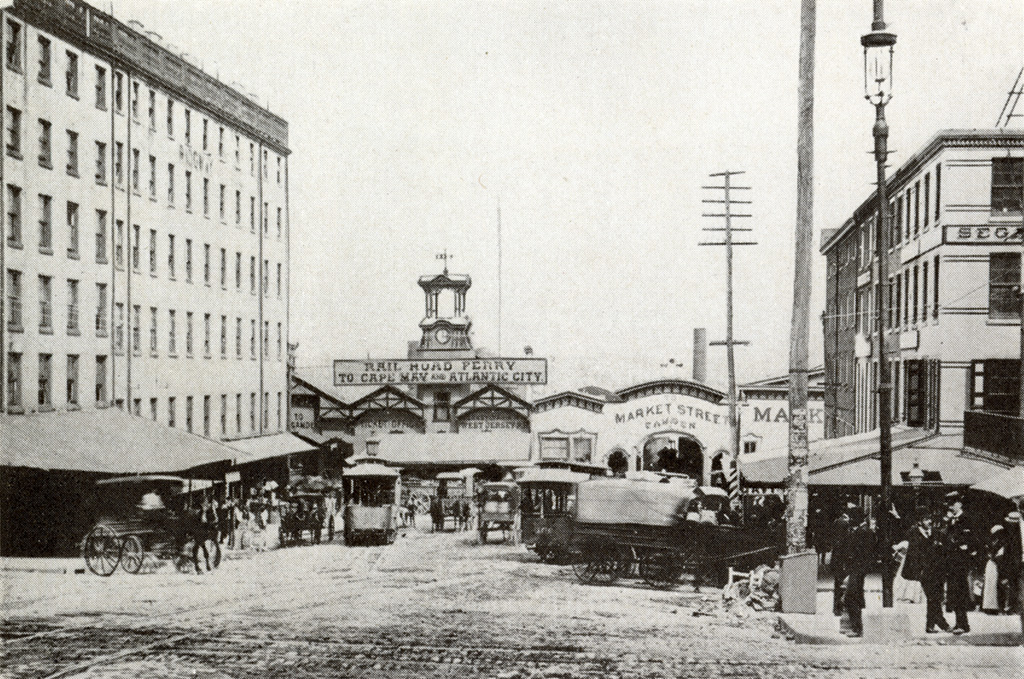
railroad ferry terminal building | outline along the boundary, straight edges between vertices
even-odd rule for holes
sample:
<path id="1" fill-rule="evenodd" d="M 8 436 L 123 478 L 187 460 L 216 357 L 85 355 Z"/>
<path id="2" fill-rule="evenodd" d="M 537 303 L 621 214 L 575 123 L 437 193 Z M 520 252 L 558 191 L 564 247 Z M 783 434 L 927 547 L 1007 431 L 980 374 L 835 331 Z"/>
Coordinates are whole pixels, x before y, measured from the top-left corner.
<path id="1" fill-rule="evenodd" d="M 499 478 L 509 471 L 540 462 L 565 462 L 619 474 L 635 470 L 663 470 L 724 486 L 731 472 L 728 415 L 724 392 L 704 383 L 704 332 L 695 337 L 695 379 L 648 379 L 616 391 L 593 386 L 559 388 L 575 379 L 595 379 L 591 367 L 555 362 L 550 377 L 547 359 L 532 357 L 494 357 L 472 345 L 465 296 L 471 284 L 470 276 L 445 272 L 421 277 L 418 282 L 425 295 L 425 314 L 419 325 L 420 339 L 409 343 L 406 359 L 337 360 L 329 369 L 298 368 L 292 373 L 290 430 L 315 444 L 351 446 L 355 457 L 376 457 L 403 468 L 405 475 L 431 479 L 436 473 L 473 467 Z M 750 454 L 784 446 L 789 424 L 784 394 L 766 381 L 759 384 L 749 415 L 742 446 Z"/>

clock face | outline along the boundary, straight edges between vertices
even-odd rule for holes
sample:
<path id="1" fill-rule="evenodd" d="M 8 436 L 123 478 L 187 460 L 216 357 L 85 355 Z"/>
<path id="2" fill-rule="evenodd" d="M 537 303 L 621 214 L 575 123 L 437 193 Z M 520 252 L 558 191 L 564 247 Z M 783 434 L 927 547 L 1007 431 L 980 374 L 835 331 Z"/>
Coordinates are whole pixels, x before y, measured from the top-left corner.
<path id="1" fill-rule="evenodd" d="M 440 344 L 446 344 L 450 341 L 451 337 L 450 332 L 444 328 L 439 328 L 434 333 L 434 337 L 436 341 Z"/>

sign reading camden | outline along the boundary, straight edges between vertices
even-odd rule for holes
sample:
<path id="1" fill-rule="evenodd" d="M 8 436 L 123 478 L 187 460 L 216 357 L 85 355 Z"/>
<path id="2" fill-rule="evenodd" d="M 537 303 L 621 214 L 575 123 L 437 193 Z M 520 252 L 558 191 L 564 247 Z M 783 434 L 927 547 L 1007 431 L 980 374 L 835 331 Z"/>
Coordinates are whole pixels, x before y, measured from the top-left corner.
<path id="1" fill-rule="evenodd" d="M 988 244 L 1005 242 L 1012 243 L 1017 243 L 1021 242 L 1024 227 L 1012 225 L 981 226 L 977 225 L 969 226 L 946 226 L 944 233 L 944 242 L 950 244 Z"/>
<path id="2" fill-rule="evenodd" d="M 535 358 L 490 358 L 484 359 L 416 360 L 392 359 L 334 360 L 334 386 L 398 384 L 469 384 L 476 383 L 507 384 L 547 384 L 547 360 Z"/>

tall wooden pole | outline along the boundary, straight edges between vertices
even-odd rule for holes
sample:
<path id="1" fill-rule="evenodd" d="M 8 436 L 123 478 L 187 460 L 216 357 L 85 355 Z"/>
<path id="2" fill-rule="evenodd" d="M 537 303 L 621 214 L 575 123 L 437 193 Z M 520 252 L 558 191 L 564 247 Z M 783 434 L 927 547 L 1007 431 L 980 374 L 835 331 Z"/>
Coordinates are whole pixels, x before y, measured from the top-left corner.
<path id="1" fill-rule="evenodd" d="M 806 537 L 808 498 L 807 478 L 808 468 L 808 360 L 811 254 L 813 234 L 813 138 L 814 62 L 816 11 L 815 0 L 802 0 L 799 62 L 797 168 L 797 209 L 795 235 L 795 263 L 793 309 L 791 328 L 789 391 L 790 423 L 786 496 L 787 552 L 791 554 L 803 551 L 806 547 Z"/>
<path id="2" fill-rule="evenodd" d="M 723 177 L 723 186 L 706 186 L 702 188 L 724 191 L 722 199 L 703 199 L 704 203 L 723 204 L 723 213 L 704 213 L 704 217 L 720 217 L 725 219 L 725 227 L 708 227 L 704 231 L 724 231 L 724 242 L 702 242 L 698 245 L 721 245 L 725 247 L 727 268 L 726 276 L 727 282 L 726 337 L 725 341 L 709 342 L 710 346 L 726 346 L 727 350 L 729 427 L 730 427 L 730 459 L 726 468 L 726 461 L 722 460 L 723 474 L 726 478 L 730 500 L 737 500 L 740 495 L 738 467 L 740 433 L 737 403 L 737 393 L 734 345 L 745 345 L 749 342 L 735 340 L 733 330 L 733 247 L 739 245 L 756 245 L 750 241 L 736 241 L 733 236 L 734 231 L 750 232 L 750 228 L 733 226 L 732 222 L 734 218 L 751 218 L 749 213 L 733 212 L 733 205 L 749 205 L 751 201 L 738 200 L 731 197 L 731 191 L 750 190 L 750 187 L 736 186 L 731 183 L 731 176 L 743 174 L 743 171 L 727 171 L 710 175 L 714 177 Z"/>
<path id="3" fill-rule="evenodd" d="M 739 446 L 739 422 L 737 414 L 737 395 L 733 325 L 733 239 L 732 216 L 730 196 L 730 174 L 724 175 L 725 198 L 724 202 L 726 226 L 725 234 L 727 270 L 727 298 L 726 341 L 728 381 L 728 410 L 730 433 L 730 448 L 731 458 L 727 469 L 723 460 L 723 471 L 726 477 L 730 501 L 738 499 L 740 494 L 738 468 Z"/>

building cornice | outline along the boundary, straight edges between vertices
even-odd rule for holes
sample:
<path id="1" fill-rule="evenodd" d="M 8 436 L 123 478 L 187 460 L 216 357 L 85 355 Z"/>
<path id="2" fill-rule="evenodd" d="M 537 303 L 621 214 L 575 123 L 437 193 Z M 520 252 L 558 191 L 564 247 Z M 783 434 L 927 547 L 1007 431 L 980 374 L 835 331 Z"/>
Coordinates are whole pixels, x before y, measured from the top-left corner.
<path id="1" fill-rule="evenodd" d="M 9 12 L 28 24 L 46 31 L 79 48 L 158 85 L 178 99 L 223 121 L 282 155 L 289 155 L 287 122 L 242 94 L 166 48 L 111 16 L 80 0 L 16 0 Z"/>
<path id="2" fill-rule="evenodd" d="M 1024 149 L 1024 130 L 990 129 L 947 129 L 937 133 L 913 156 L 896 171 L 887 181 L 887 194 L 893 196 L 944 148 L 979 148 Z M 877 207 L 876 192 L 873 191 L 843 224 L 840 228 L 823 230 L 820 250 L 821 254 L 826 254 L 842 240 L 852 228 L 863 223 L 875 214 Z"/>

